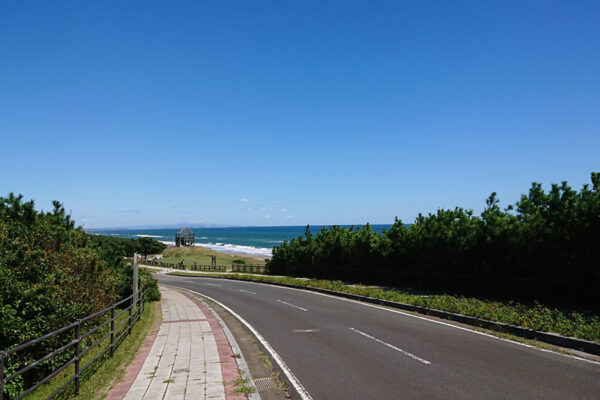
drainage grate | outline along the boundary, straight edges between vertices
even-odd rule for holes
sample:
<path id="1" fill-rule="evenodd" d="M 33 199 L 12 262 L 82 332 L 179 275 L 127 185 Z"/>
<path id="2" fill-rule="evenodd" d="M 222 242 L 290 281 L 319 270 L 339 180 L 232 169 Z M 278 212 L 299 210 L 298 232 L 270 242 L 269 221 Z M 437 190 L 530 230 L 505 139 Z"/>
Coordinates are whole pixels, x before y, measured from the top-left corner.
<path id="1" fill-rule="evenodd" d="M 277 389 L 278 387 L 275 381 L 270 377 L 266 377 L 266 378 L 255 379 L 254 382 L 256 387 L 258 391 L 261 391 L 271 389 Z"/>

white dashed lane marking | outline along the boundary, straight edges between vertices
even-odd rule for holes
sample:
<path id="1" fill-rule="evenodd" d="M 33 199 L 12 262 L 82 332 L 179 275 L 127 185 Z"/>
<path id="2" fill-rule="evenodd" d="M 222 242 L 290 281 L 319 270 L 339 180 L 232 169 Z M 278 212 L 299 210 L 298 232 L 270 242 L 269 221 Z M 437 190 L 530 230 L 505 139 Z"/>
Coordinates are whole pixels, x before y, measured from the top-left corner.
<path id="1" fill-rule="evenodd" d="M 390 348 L 410 357 L 427 365 L 431 364 L 432 363 L 419 357 L 402 349 L 395 346 L 377 338 L 370 335 L 357 329 L 350 327 L 349 329 L 363 336 L 373 340 Z"/>
<path id="2" fill-rule="evenodd" d="M 308 311 L 307 309 L 290 303 L 286 302 L 282 300 L 278 299 L 277 301 L 279 302 L 295 308 L 299 309 L 303 311 Z"/>

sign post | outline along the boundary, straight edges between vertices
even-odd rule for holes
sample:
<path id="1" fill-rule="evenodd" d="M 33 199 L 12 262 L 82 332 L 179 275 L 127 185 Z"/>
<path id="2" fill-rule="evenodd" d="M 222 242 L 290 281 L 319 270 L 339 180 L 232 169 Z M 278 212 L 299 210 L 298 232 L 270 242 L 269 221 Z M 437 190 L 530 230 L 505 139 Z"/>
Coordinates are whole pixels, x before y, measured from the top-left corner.
<path id="1" fill-rule="evenodd" d="M 138 254 L 134 252 L 133 263 L 132 291 L 133 289 L 132 308 L 134 312 L 136 307 L 137 306 L 138 294 Z"/>

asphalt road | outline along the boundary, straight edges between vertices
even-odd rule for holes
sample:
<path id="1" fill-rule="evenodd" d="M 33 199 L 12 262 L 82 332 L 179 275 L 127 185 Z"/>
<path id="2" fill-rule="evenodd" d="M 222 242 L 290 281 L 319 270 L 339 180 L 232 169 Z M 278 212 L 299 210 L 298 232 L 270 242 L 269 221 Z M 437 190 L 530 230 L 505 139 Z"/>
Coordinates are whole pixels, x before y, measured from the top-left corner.
<path id="1" fill-rule="evenodd" d="M 196 291 L 216 299 L 236 312 L 252 325 L 272 346 L 314 399 L 547 399 L 600 399 L 600 365 L 498 339 L 441 323 L 363 304 L 305 291 L 253 283 L 210 278 L 183 277 L 158 275 L 159 282 Z"/>

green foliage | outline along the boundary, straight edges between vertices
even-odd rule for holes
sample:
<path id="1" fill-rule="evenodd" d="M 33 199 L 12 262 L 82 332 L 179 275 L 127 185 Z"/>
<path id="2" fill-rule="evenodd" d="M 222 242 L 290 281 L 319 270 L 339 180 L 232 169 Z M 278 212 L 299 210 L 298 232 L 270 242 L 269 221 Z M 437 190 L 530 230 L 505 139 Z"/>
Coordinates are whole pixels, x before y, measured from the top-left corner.
<path id="1" fill-rule="evenodd" d="M 131 257 L 136 253 L 143 255 L 156 254 L 160 254 L 167 246 L 164 244 L 151 238 L 145 237 L 134 239 L 121 238 L 109 236 L 97 235 L 89 235 L 89 240 L 92 247 L 97 248 L 105 247 L 105 248 L 113 250 L 119 254 L 124 256 Z"/>
<path id="2" fill-rule="evenodd" d="M 241 259 L 237 258 L 237 259 L 232 260 L 232 264 L 241 265 L 245 265 L 246 263 L 247 262 L 243 259 Z"/>
<path id="3" fill-rule="evenodd" d="M 229 274 L 225 276 L 256 282 L 272 282 L 324 289 L 398 302 L 431 308 L 514 325 L 526 327 L 540 331 L 557 333 L 578 338 L 600 342 L 600 317 L 596 314 L 588 312 L 584 313 L 548 307 L 536 302 L 530 305 L 512 301 L 492 301 L 469 297 L 446 295 L 429 295 L 425 296 L 404 291 L 371 286 L 349 285 L 341 281 L 314 279 L 310 280 L 286 277 L 278 277 L 236 274 Z M 176 271 L 173 275 L 186 275 Z M 215 277 L 223 278 L 223 274 Z"/>
<path id="4" fill-rule="evenodd" d="M 76 320 L 108 306 L 121 297 L 131 294 L 131 267 L 124 262 L 125 248 L 114 241 L 105 241 L 93 235 L 88 235 L 80 228 L 76 228 L 74 223 L 59 202 L 53 202 L 53 210 L 49 212 L 39 212 L 35 210 L 33 201 L 24 202 L 22 197 L 11 194 L 0 199 L 0 349 L 8 349 L 27 342 L 71 323 Z M 6 359 L 6 372 L 15 371 L 73 339 L 74 332 L 67 331 L 62 334 L 41 342 Z M 36 381 L 48 371 L 58 367 L 73 355 L 66 351 L 59 357 L 52 358 L 26 373 L 23 377 L 10 381 L 4 392 L 13 396 Z M 155 290 L 150 278 L 146 276 L 141 278 L 150 290 Z M 141 243 L 141 247 L 150 245 Z"/>
<path id="5" fill-rule="evenodd" d="M 307 229 L 305 235 L 274 248 L 268 267 L 271 274 L 309 277 L 418 288 L 470 295 L 513 298 L 529 301 L 538 299 L 548 303 L 571 304 L 586 308 L 599 307 L 594 296 L 600 289 L 600 183 L 600 173 L 591 173 L 592 185 L 584 185 L 580 191 L 575 191 L 564 182 L 552 185 L 546 194 L 539 183 L 533 183 L 528 194 L 524 194 L 516 204 L 502 210 L 495 192 L 486 201 L 486 207 L 480 216 L 474 216 L 472 211 L 459 208 L 452 210 L 439 209 L 435 214 L 420 215 L 409 227 L 397 218 L 391 228 L 380 233 L 374 232 L 369 225 L 357 228 L 333 226 L 314 235 Z"/>
<path id="6" fill-rule="evenodd" d="M 156 301 L 160 300 L 161 296 L 158 286 L 157 280 L 152 277 L 151 273 L 147 270 L 143 268 L 139 268 L 138 273 L 139 278 L 141 286 L 146 294 L 146 301 Z"/>

